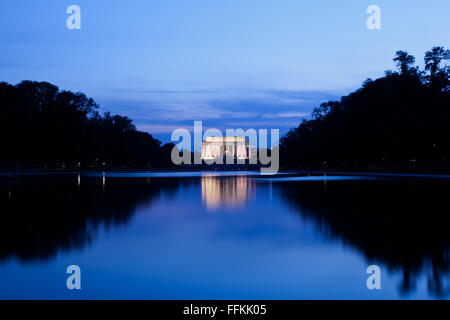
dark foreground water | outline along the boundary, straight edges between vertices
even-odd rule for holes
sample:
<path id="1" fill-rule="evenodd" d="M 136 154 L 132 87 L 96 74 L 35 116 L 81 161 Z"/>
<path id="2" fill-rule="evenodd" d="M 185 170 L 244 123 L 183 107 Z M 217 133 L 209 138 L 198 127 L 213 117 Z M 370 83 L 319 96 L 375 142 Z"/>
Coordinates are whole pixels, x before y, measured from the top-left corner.
<path id="1" fill-rule="evenodd" d="M 450 293 L 450 180 L 401 177 L 300 176 L 287 174 L 274 177 L 228 173 L 217 175 L 195 173 L 187 174 L 124 174 L 108 174 L 0 176 L 0 299 L 32 298 L 45 299 L 111 299 L 347 299 L 448 298 Z M 80 265 L 82 291 L 69 291 L 66 286 L 66 268 L 70 265 Z M 381 290 L 368 291 L 366 268 L 373 263 L 381 267 Z"/>

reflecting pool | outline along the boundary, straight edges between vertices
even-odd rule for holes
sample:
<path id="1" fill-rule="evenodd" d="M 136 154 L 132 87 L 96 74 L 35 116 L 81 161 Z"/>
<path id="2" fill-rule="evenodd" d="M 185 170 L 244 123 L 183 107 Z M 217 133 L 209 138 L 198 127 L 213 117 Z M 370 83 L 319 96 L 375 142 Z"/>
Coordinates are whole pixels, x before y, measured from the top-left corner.
<path id="1" fill-rule="evenodd" d="M 257 172 L 123 173 L 106 173 L 0 175 L 0 299 L 400 299 L 437 299 L 450 297 L 450 180 L 445 177 L 430 179 L 421 176 L 315 175 L 289 173 L 275 176 L 260 176 Z M 68 290 L 66 268 L 77 264 L 81 269 L 82 290 Z M 381 267 L 381 290 L 368 290 L 366 268 L 375 264 Z"/>

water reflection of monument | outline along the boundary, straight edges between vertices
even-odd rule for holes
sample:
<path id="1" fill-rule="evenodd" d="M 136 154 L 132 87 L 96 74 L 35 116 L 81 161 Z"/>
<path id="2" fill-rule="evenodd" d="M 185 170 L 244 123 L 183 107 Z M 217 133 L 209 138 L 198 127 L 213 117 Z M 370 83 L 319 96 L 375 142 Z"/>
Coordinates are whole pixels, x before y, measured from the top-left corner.
<path id="1" fill-rule="evenodd" d="M 243 207 L 248 199 L 254 191 L 255 186 L 253 181 L 246 176 L 229 177 L 207 176 L 203 176 L 201 184 L 202 186 L 202 199 L 208 209 L 216 209 L 222 207 L 230 207 L 234 208 L 239 207 Z"/>

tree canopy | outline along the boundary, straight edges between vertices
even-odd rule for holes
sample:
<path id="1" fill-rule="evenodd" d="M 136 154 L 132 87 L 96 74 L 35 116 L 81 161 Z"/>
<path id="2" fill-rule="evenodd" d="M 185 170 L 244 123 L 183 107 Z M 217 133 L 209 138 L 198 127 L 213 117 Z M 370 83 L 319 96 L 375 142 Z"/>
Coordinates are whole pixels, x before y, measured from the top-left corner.
<path id="1" fill-rule="evenodd" d="M 161 142 L 153 138 L 150 134 L 138 131 L 129 118 L 123 116 L 106 113 L 102 116 L 98 112 L 99 106 L 92 98 L 88 98 L 85 94 L 59 90 L 56 86 L 46 82 L 24 81 L 16 85 L 0 82 L 0 111 L 1 117 L 0 138 L 2 151 L 0 161 L 3 167 L 34 168 L 62 168 L 118 166 L 155 167 L 170 166 L 170 152 L 173 144 L 161 146 Z"/>
<path id="2" fill-rule="evenodd" d="M 363 83 L 362 87 L 337 101 L 330 101 L 322 104 L 312 112 L 311 119 L 304 119 L 298 127 L 290 130 L 280 141 L 281 162 L 285 166 L 301 166 L 313 168 L 402 168 L 407 167 L 438 168 L 449 168 L 450 162 L 450 69 L 445 62 L 450 59 L 450 51 L 439 46 L 425 53 L 425 71 L 414 66 L 415 58 L 404 51 L 398 51 L 394 59 L 399 71 L 386 71 L 385 76 L 375 80 L 368 79 Z"/>

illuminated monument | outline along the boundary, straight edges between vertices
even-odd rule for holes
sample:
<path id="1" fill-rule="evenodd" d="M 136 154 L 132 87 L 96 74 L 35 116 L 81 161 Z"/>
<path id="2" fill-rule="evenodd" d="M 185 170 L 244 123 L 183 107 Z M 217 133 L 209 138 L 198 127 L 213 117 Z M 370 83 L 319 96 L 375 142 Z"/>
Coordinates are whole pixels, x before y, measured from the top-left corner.
<path id="1" fill-rule="evenodd" d="M 219 158 L 227 157 L 236 159 L 241 160 L 247 160 L 252 157 L 252 154 L 254 151 L 246 137 L 206 137 L 206 141 L 202 143 L 202 160 L 213 160 Z"/>

